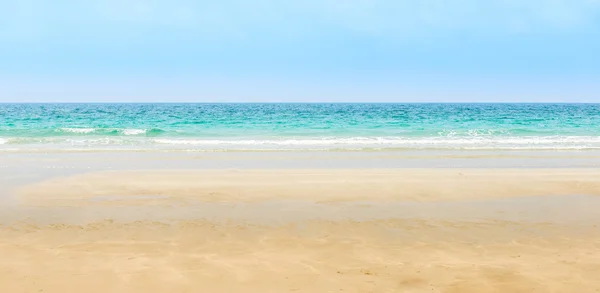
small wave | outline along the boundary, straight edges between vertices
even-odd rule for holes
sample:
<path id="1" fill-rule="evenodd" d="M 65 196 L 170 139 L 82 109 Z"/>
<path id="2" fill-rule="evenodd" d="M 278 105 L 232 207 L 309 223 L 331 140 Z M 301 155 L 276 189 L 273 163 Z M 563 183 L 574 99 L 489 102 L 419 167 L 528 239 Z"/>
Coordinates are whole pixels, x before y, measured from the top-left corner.
<path id="1" fill-rule="evenodd" d="M 195 146 L 202 148 L 234 148 L 255 149 L 264 147 L 282 149 L 310 149 L 314 148 L 325 149 L 469 149 L 474 150 L 478 149 L 485 150 L 502 149 L 513 150 L 518 149 L 529 150 L 565 149 L 569 150 L 576 149 L 600 149 L 600 137 L 578 137 L 428 137 L 418 138 L 396 137 L 376 137 L 372 138 L 366 137 L 334 138 L 302 139 L 269 139 L 265 140 L 253 139 L 225 140 L 203 139 L 156 139 L 152 142 L 159 144 Z"/>
<path id="2" fill-rule="evenodd" d="M 56 148 L 81 147 L 87 149 L 107 149 L 111 148 L 128 149 L 147 149 L 173 151 L 256 151 L 260 150 L 283 151 L 301 151 L 320 150 L 325 151 L 348 150 L 405 150 L 409 149 L 418 150 L 562 150 L 600 150 L 600 137 L 594 136 L 569 136 L 485 137 L 349 137 L 275 138 L 261 139 L 257 138 L 223 139 L 179 138 L 171 137 L 159 138 L 149 137 L 152 130 L 142 132 L 135 129 L 127 134 L 123 131 L 122 135 L 98 136 L 86 135 L 82 136 L 24 137 L 6 137 L 0 138 L 0 144 L 5 148 L 10 145 L 25 148 L 31 147 Z"/>
<path id="3" fill-rule="evenodd" d="M 165 132 L 166 131 L 160 129 L 154 128 L 150 129 L 120 129 L 116 130 L 117 132 L 126 136 L 135 136 L 139 135 L 154 136 L 160 135 L 160 134 Z"/>
<path id="4" fill-rule="evenodd" d="M 446 129 L 438 132 L 438 135 L 442 137 L 474 137 L 497 136 L 507 136 L 512 135 L 511 130 L 505 129 L 470 129 L 458 130 Z"/>
<path id="5" fill-rule="evenodd" d="M 125 135 L 136 135 L 145 134 L 146 132 L 146 130 L 142 129 L 125 129 L 121 132 Z"/>
<path id="6" fill-rule="evenodd" d="M 535 144 L 568 143 L 596 143 L 600 144 L 600 137 L 585 137 L 577 136 L 567 137 L 552 136 L 548 137 L 424 137 L 420 138 L 404 137 L 359 137 L 337 138 L 318 138 L 296 139 L 239 139 L 235 140 L 195 139 L 154 139 L 153 142 L 164 144 L 207 145 L 338 145 L 343 144 L 366 145 L 384 145 L 388 144 L 407 145 L 413 145 L 417 144 L 428 145 L 453 144 L 453 145 L 474 144 L 494 144 L 498 143 L 513 144 Z"/>
<path id="7" fill-rule="evenodd" d="M 143 135 L 152 136 L 156 136 L 164 132 L 163 130 L 159 129 L 146 129 L 124 128 L 126 129 L 118 128 L 60 128 L 55 131 L 69 135 L 81 135 L 79 134 L 88 135 L 108 135 L 117 136 L 121 135 L 128 136 L 139 136 Z"/>
<path id="8" fill-rule="evenodd" d="M 165 131 L 161 129 L 156 128 L 152 128 L 154 129 L 151 129 L 147 131 L 146 130 L 146 135 L 149 136 L 157 136 L 163 133 L 165 133 Z"/>
<path id="9" fill-rule="evenodd" d="M 60 128 L 56 131 L 61 132 L 72 133 L 81 134 L 85 134 L 92 133 L 96 131 L 96 129 L 92 128 Z"/>
<path id="10" fill-rule="evenodd" d="M 127 136 L 145 135 L 148 136 L 157 136 L 166 131 L 164 131 L 160 129 L 154 128 L 152 129 L 127 129 L 117 130 L 117 132 Z"/>

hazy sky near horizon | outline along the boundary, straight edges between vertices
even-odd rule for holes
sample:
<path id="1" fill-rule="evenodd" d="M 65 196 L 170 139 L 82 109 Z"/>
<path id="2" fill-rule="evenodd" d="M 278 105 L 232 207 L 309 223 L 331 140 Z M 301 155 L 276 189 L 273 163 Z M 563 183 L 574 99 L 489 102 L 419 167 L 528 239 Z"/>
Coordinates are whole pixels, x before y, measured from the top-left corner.
<path id="1" fill-rule="evenodd" d="M 600 102 L 600 0 L 345 0 L 306 0 L 302 1 L 252 0 L 193 1 L 189 0 L 107 0 L 103 1 L 61 0 L 0 0 L 0 102 L 167 102 L 171 101 L 194 102 L 318 102 L 323 101 L 440 102 Z"/>

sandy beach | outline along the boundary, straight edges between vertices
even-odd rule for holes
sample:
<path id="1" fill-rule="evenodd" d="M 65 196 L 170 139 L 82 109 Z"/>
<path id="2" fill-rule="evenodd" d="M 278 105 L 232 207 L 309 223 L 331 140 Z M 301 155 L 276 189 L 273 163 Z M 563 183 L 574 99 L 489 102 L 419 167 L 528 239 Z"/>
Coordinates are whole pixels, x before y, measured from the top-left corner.
<path id="1" fill-rule="evenodd" d="M 0 267 L 0 291 L 5 292 L 245 292 L 598 292 L 600 269 L 600 214 L 600 171 L 594 168 L 518 169 L 435 168 L 381 169 L 287 169 L 187 170 L 163 169 L 98 171 L 51 177 L 15 187 L 12 192 L 15 203 L 2 218 L 0 251 L 4 257 Z"/>
<path id="2" fill-rule="evenodd" d="M 600 272 L 599 234 L 574 234 L 559 226 L 547 224 L 525 224 L 506 222 L 480 223 L 391 219 L 376 221 L 310 221 L 284 226 L 260 226 L 236 222 L 220 224 L 200 220 L 171 223 L 141 221 L 129 223 L 105 221 L 81 225 L 28 225 L 3 227 L 1 232 L 3 261 L 0 270 L 0 281 L 3 292 L 73 292 L 83 290 L 88 292 L 365 292 L 597 292 L 600 285 L 597 277 Z"/>
<path id="3" fill-rule="evenodd" d="M 600 0 L 508 1 L 419 1 L 363 0 L 290 1 L 272 0 L 197 1 L 187 0 L 84 1 L 0 0 L 0 293 L 600 293 Z"/>
<path id="4" fill-rule="evenodd" d="M 148 171 L 113 171 L 85 174 L 45 181 L 18 189 L 18 195 L 31 205 L 42 204 L 69 206 L 89 203 L 94 197 L 115 196 L 127 202 L 128 196 L 157 196 L 148 201 L 160 203 L 181 200 L 216 202 L 247 202 L 283 199 L 290 200 L 304 200 L 322 202 L 351 201 L 437 201 L 485 199 L 508 197 L 581 194 L 600 195 L 600 170 L 593 169 L 431 169 L 412 168 L 408 169 L 365 169 L 345 170 L 341 169 L 275 170 L 228 170 L 178 171 L 174 170 Z"/>

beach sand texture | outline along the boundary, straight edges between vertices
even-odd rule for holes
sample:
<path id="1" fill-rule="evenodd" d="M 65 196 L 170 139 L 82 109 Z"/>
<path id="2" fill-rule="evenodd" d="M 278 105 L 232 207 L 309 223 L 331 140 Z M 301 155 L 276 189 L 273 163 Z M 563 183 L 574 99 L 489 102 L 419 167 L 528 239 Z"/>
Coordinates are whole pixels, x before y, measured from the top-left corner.
<path id="1" fill-rule="evenodd" d="M 52 179 L 20 188 L 15 192 L 26 214 L 0 225 L 0 292 L 450 292 L 600 292 L 600 232 L 597 226 L 600 189 L 600 171 L 593 169 L 414 169 L 297 170 L 131 171 L 100 172 Z M 81 210 L 97 212 L 98 218 L 68 218 Z M 46 218 L 29 217 L 33 211 L 61 214 Z M 543 202 L 559 199 L 554 207 L 544 206 Z M 265 209 L 265 203 L 273 203 L 271 210 Z M 213 214 L 202 212 L 215 209 Z"/>

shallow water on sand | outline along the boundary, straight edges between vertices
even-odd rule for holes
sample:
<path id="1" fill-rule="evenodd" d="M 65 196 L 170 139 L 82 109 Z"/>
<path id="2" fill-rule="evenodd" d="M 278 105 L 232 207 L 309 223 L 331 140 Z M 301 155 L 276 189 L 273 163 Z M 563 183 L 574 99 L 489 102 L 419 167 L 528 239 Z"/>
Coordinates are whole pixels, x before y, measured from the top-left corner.
<path id="1" fill-rule="evenodd" d="M 522 197 L 478 200 L 465 200 L 442 202 L 389 202 L 363 201 L 324 203 L 296 200 L 272 200 L 253 203 L 217 203 L 197 202 L 182 204 L 151 206 L 146 205 L 153 200 L 165 198 L 159 195 L 125 196 L 98 196 L 91 199 L 92 205 L 68 207 L 4 207 L 4 211 L 0 217 L 0 223 L 6 224 L 24 221 L 46 224 L 64 223 L 81 224 L 108 219 L 125 222 L 136 221 L 174 221 L 203 219 L 215 222 L 242 221 L 250 223 L 280 225 L 313 220 L 338 221 L 345 220 L 366 221 L 388 219 L 414 219 L 477 222 L 502 221 L 525 223 L 536 223 L 555 224 L 575 227 L 600 228 L 600 197 L 588 195 Z"/>
<path id="2" fill-rule="evenodd" d="M 0 159 L 0 250 L 4 258 L 0 265 L 0 291 L 61 293 L 84 288 L 90 292 L 250 292 L 478 292 L 597 292 L 599 288 L 600 256 L 600 186 L 595 166 L 599 156 L 592 152 L 537 152 L 529 153 L 433 152 L 379 153 L 357 152 L 335 153 L 220 153 L 199 155 L 187 153 L 50 153 L 10 153 Z M 25 201 L 14 188 L 30 186 L 38 197 Z M 466 184 L 472 186 L 468 195 L 455 192 Z M 376 193 L 399 195 L 370 200 Z M 526 196 L 514 196 L 511 192 L 524 192 Z M 246 201 L 244 196 L 255 196 L 256 200 Z"/>

